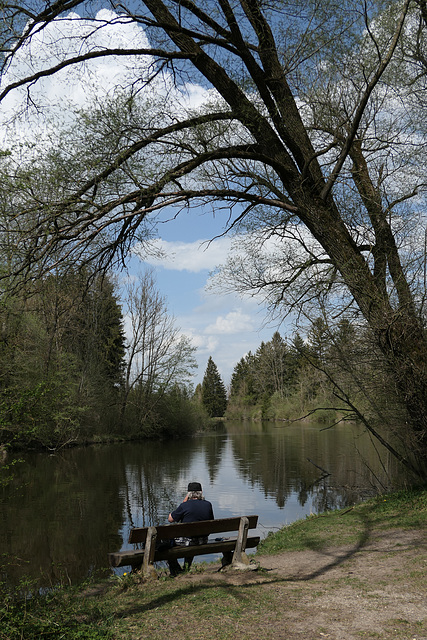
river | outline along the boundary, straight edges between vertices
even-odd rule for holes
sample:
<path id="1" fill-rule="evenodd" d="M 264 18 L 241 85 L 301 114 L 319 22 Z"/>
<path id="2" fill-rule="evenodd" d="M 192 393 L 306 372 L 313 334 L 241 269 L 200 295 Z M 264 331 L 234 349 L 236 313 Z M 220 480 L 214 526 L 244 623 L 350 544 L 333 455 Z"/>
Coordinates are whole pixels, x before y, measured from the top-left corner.
<path id="1" fill-rule="evenodd" d="M 15 467 L 13 481 L 2 489 L 0 545 L 3 578 L 15 584 L 22 578 L 33 578 L 42 589 L 60 583 L 76 583 L 107 566 L 107 553 L 128 547 L 127 539 L 130 527 L 165 523 L 169 512 L 183 499 L 188 481 L 201 481 L 206 496 L 213 504 L 215 517 L 259 514 L 258 533 L 261 537 L 309 514 L 347 506 L 363 500 L 382 488 L 394 488 L 405 480 L 399 474 L 394 461 L 383 449 L 380 454 L 362 427 L 348 424 L 327 429 L 317 424 L 250 423 L 228 422 L 221 425 L 214 431 L 189 439 L 166 442 L 143 442 L 92 446 L 62 450 L 54 455 L 43 453 L 26 453 Z"/>

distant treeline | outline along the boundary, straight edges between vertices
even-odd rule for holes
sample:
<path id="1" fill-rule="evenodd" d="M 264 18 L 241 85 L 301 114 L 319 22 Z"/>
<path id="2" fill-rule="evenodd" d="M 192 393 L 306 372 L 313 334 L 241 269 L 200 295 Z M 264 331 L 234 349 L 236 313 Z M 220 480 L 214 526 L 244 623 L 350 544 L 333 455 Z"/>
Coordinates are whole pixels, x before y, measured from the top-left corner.
<path id="1" fill-rule="evenodd" d="M 401 423 L 403 413 L 395 398 L 392 384 L 386 373 L 386 365 L 375 347 L 366 327 L 354 325 L 347 319 L 342 319 L 332 328 L 320 317 L 312 321 L 304 337 L 297 332 L 285 341 L 277 331 L 270 341 L 262 343 L 254 354 L 250 352 L 237 363 L 232 374 L 226 415 L 230 418 L 294 420 L 303 418 L 331 422 L 342 419 L 366 419 L 372 424 L 380 422 L 389 428 Z"/>

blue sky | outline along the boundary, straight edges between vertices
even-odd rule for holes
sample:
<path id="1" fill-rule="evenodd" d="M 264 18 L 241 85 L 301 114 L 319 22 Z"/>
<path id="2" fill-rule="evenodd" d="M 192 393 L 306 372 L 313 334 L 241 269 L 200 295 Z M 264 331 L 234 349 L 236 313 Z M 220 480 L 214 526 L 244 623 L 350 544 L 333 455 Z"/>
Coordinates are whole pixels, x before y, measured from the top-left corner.
<path id="1" fill-rule="evenodd" d="M 148 260 L 144 263 L 155 268 L 158 290 L 166 299 L 169 312 L 176 318 L 176 324 L 197 348 L 198 370 L 194 378 L 194 385 L 202 380 L 208 358 L 212 356 L 226 385 L 228 385 L 235 364 L 249 351 L 255 351 L 263 339 L 269 341 L 276 327 L 265 327 L 265 314 L 254 299 L 243 299 L 233 294 L 224 295 L 209 293 L 205 288 L 210 271 L 225 261 L 232 242 L 230 238 L 220 238 L 207 245 L 210 240 L 224 231 L 222 217 L 226 212 L 213 213 L 192 209 L 158 226 L 160 243 L 169 258 L 161 261 Z M 57 127 L 61 121 L 68 122 L 73 118 L 73 109 L 87 106 L 91 100 L 112 93 L 117 84 L 131 83 L 135 76 L 135 59 L 120 57 L 103 62 L 101 58 L 78 68 L 68 68 L 51 77 L 42 78 L 30 91 L 37 108 L 32 111 L 27 99 L 26 89 L 19 89 L 10 93 L 0 108 L 0 128 L 3 132 L 2 146 L 7 147 L 11 141 L 32 139 L 35 132 L 42 135 L 44 129 L 52 125 Z M 135 24 L 114 22 L 116 15 L 104 10 L 96 17 L 106 22 L 101 29 L 99 21 L 93 35 L 82 40 L 81 36 L 93 31 L 90 21 L 82 22 L 75 19 L 62 20 L 32 38 L 28 51 L 24 50 L 18 55 L 2 80 L 6 83 L 28 75 L 31 67 L 39 69 L 74 53 L 72 48 L 113 46 L 148 46 L 144 31 Z M 185 99 L 180 93 L 180 98 L 192 104 L 199 104 L 206 96 L 205 89 L 190 83 Z M 138 271 L 142 263 L 134 256 L 130 262 L 130 273 Z M 143 73 L 150 61 L 139 61 L 138 73 Z"/>
<path id="2" fill-rule="evenodd" d="M 208 359 L 211 355 L 226 385 L 228 384 L 235 364 L 249 351 L 255 351 L 261 342 L 270 339 L 275 327 L 265 327 L 265 311 L 256 300 L 232 294 L 211 293 L 206 287 L 210 272 L 217 266 L 225 261 L 231 246 L 231 238 L 222 238 L 208 242 L 223 231 L 222 220 L 211 213 L 193 210 L 189 213 L 182 213 L 175 219 L 159 226 L 159 234 L 162 246 L 168 257 L 163 261 L 150 260 L 145 263 L 154 267 L 159 291 L 166 297 L 169 311 L 175 316 L 177 325 L 192 341 L 197 348 L 196 357 L 198 368 L 194 378 L 195 385 L 202 380 Z M 132 270 L 138 268 L 138 262 L 134 258 L 131 264 Z"/>

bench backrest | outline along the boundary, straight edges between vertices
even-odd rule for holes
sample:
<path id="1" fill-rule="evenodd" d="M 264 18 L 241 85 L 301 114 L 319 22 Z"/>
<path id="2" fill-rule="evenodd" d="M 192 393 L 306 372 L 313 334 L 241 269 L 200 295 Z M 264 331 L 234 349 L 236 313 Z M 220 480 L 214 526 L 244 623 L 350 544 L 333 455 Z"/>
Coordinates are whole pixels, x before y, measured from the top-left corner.
<path id="1" fill-rule="evenodd" d="M 178 523 L 166 525 L 160 525 L 156 527 L 157 533 L 157 540 L 163 540 L 181 537 L 189 537 L 201 535 L 209 535 L 215 533 L 223 533 L 233 531 L 237 531 L 239 528 L 241 517 L 234 517 L 232 518 L 227 518 L 187 523 Z M 130 529 L 129 543 L 133 544 L 146 542 L 148 527 Z M 247 516 L 249 523 L 249 529 L 253 529 L 257 526 L 258 516 L 256 515 Z"/>

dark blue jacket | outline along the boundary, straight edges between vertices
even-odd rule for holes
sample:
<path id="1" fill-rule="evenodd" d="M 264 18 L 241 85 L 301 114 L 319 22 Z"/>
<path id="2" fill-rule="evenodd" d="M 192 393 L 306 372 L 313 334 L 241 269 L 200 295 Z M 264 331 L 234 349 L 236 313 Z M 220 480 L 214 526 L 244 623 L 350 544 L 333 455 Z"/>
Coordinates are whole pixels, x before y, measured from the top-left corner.
<path id="1" fill-rule="evenodd" d="M 212 504 L 206 500 L 191 499 L 180 504 L 171 514 L 172 517 L 175 522 L 194 522 L 214 519 Z"/>

